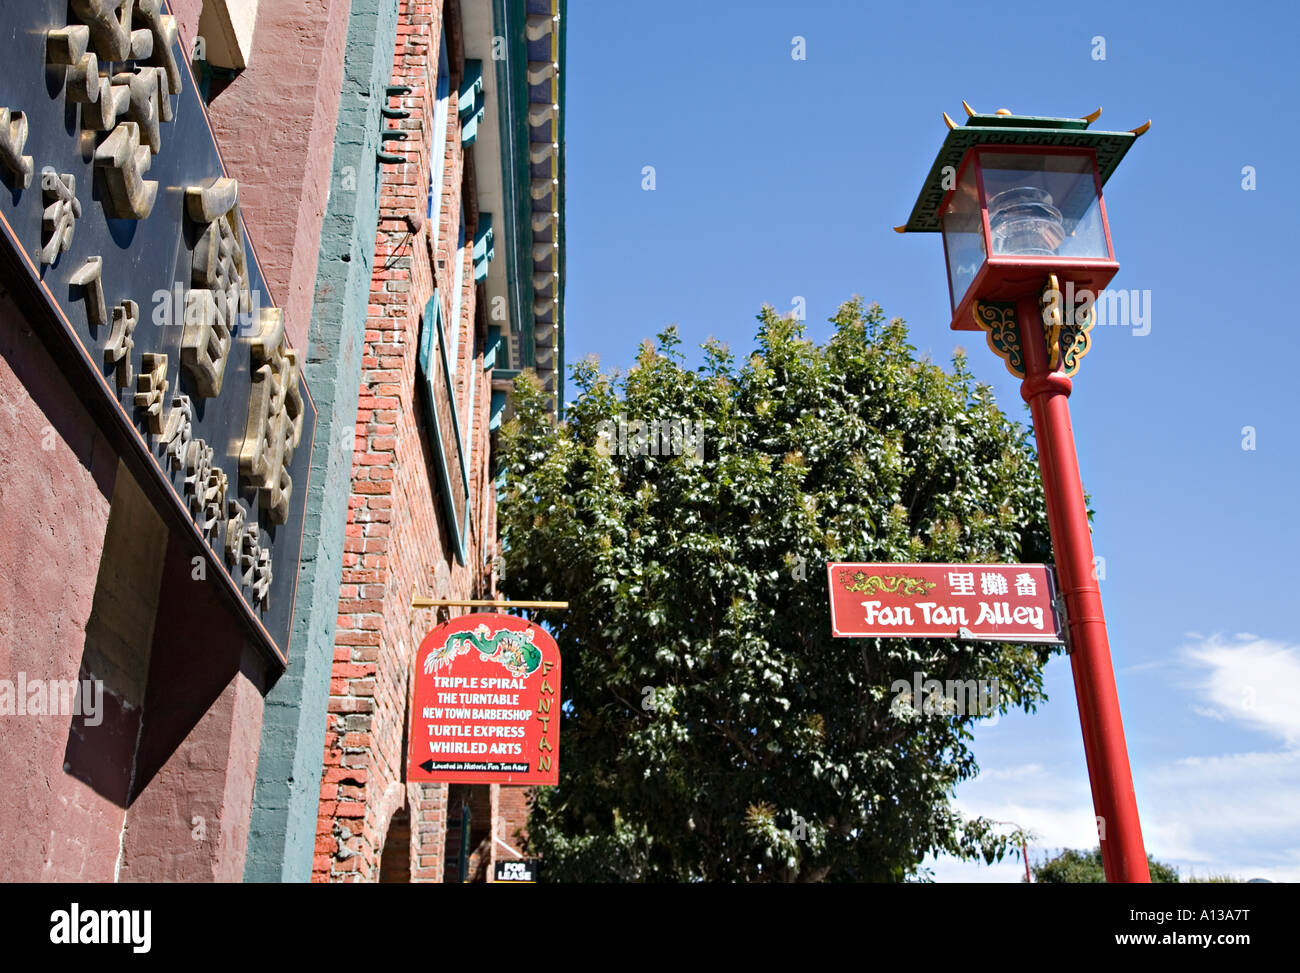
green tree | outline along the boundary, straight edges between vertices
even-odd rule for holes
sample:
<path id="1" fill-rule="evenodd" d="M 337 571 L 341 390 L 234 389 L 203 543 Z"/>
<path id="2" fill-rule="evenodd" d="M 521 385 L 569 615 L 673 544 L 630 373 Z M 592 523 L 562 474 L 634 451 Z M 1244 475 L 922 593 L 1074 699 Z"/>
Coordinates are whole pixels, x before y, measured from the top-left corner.
<path id="1" fill-rule="evenodd" d="M 516 385 L 516 415 L 503 430 L 501 448 L 509 485 L 499 513 L 506 553 L 505 590 L 515 597 L 568 600 L 570 611 L 539 614 L 556 633 L 564 658 L 560 785 L 539 792 L 531 819 L 531 848 L 544 857 L 546 878 L 561 880 L 903 880 L 927 875 L 918 865 L 930 851 L 1000 860 L 1009 843 L 990 821 L 963 818 L 949 801 L 956 785 L 979 769 L 967 746 L 974 717 L 901 705 L 890 684 L 922 672 L 925 678 L 998 681 L 1000 711 L 1036 708 L 1051 647 L 929 640 L 831 638 L 826 561 L 1043 561 L 1050 551 L 1036 458 L 1024 427 L 1005 418 L 956 352 L 952 373 L 916 357 L 903 323 L 854 298 L 838 310 L 833 337 L 821 347 L 804 338 L 804 325 L 763 308 L 755 353 L 739 364 L 721 343 L 707 342 L 699 369 L 685 369 L 674 328 L 645 344 L 627 376 L 601 374 L 590 360 L 573 369 L 580 396 L 558 426 L 546 417 L 543 393 L 525 376 Z M 610 455 L 609 424 L 619 419 L 703 421 L 703 456 Z"/>
<path id="2" fill-rule="evenodd" d="M 1034 881 L 1040 883 L 1105 883 L 1105 877 L 1100 848 L 1089 851 L 1066 849 L 1060 854 L 1037 865 L 1030 865 Z M 1149 871 L 1152 883 L 1176 883 L 1180 881 L 1177 868 L 1157 861 L 1148 854 Z"/>

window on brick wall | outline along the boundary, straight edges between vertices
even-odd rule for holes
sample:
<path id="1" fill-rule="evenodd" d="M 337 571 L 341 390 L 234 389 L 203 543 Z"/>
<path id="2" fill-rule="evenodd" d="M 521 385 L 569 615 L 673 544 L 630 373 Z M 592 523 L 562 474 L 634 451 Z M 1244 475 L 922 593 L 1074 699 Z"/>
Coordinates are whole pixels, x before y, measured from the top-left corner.
<path id="1" fill-rule="evenodd" d="M 446 135 L 449 116 L 450 88 L 449 63 L 444 30 L 440 35 L 434 118 L 434 125 L 428 200 L 428 217 L 432 223 L 430 231 L 430 239 L 435 255 L 439 236 L 439 215 L 446 146 Z"/>
<path id="2" fill-rule="evenodd" d="M 450 364 L 449 334 L 455 329 L 442 319 L 440 296 L 436 289 L 421 317 L 417 364 L 417 386 L 423 403 L 423 412 L 433 455 L 435 487 L 441 493 L 453 550 L 462 565 L 466 559 L 466 543 L 471 525 L 469 478 L 469 457 L 462 444 L 466 442 L 461 433 L 461 417 L 458 412 Z"/>

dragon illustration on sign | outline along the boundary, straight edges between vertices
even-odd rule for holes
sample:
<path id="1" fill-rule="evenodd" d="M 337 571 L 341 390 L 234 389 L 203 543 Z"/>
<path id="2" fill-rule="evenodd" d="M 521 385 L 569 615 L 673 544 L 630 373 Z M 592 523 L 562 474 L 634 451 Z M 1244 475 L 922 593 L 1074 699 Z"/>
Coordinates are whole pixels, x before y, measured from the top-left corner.
<path id="1" fill-rule="evenodd" d="M 840 574 L 840 582 L 846 591 L 870 593 L 881 591 L 906 596 L 923 595 L 936 586 L 936 582 L 899 575 L 868 575 L 863 571 L 850 572 L 844 569 Z"/>
<path id="2" fill-rule="evenodd" d="M 540 667 L 542 660 L 542 651 L 533 644 L 533 632 L 501 629 L 492 634 L 487 625 L 481 624 L 472 632 L 459 632 L 451 634 L 442 646 L 431 650 L 425 660 L 424 669 L 425 674 L 435 673 L 445 665 L 450 666 L 455 658 L 468 652 L 471 647 L 477 649 L 483 659 L 496 662 L 506 668 L 513 676 L 522 678 L 530 675 Z"/>

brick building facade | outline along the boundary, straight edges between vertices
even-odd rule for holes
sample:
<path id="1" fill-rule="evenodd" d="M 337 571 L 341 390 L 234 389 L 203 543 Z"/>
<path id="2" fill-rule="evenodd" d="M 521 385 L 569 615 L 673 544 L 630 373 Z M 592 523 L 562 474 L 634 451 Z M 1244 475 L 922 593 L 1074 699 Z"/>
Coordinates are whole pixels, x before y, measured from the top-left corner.
<path id="1" fill-rule="evenodd" d="M 390 103 L 389 163 L 384 166 L 375 261 L 364 338 L 363 364 L 336 636 L 313 879 L 449 881 L 483 878 L 499 855 L 517 855 L 527 808 L 522 793 L 508 787 L 405 783 L 405 756 L 417 645 L 438 620 L 433 609 L 411 610 L 413 593 L 445 599 L 492 599 L 498 554 L 491 434 L 505 407 L 504 394 L 493 389 L 494 365 L 509 366 L 510 339 L 517 350 L 523 329 L 511 326 L 506 291 L 512 260 L 496 260 L 498 232 L 507 248 L 517 244 L 518 220 L 497 208 L 507 199 L 505 180 L 518 180 L 549 218 L 528 222 L 530 277 L 559 271 L 542 231 L 558 225 L 559 179 L 534 184 L 532 151 L 525 178 L 497 150 L 513 137 L 494 114 L 509 111 L 506 71 L 494 74 L 493 65 L 509 59 L 488 4 L 401 0 Z M 558 6 L 532 3 L 517 26 L 555 44 L 547 61 L 532 61 L 532 78 L 543 83 L 558 74 Z M 529 323 L 558 322 L 558 286 L 545 279 L 557 300 L 528 308 Z M 559 156 L 553 109 L 536 129 Z M 487 146 L 492 125 L 497 126 L 496 146 Z"/>

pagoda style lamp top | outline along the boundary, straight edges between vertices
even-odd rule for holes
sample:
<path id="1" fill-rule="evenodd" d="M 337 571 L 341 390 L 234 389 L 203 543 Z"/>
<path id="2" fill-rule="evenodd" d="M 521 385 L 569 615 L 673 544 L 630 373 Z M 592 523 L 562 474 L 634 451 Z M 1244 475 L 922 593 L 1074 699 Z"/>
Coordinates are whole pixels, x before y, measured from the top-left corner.
<path id="1" fill-rule="evenodd" d="M 1150 128 L 1150 121 L 1129 132 L 1090 131 L 1101 110 L 1079 119 L 1012 115 L 1007 109 L 980 115 L 963 102 L 969 118 L 963 127 L 943 113 L 949 131 L 907 221 L 897 232 L 941 232 L 944 241 L 954 330 L 982 330 L 975 316 L 979 302 L 1011 302 L 1039 290 L 1052 274 L 1062 287 L 1071 282 L 1076 290 L 1101 291 L 1117 272 L 1102 188 L 1136 138 Z"/>

